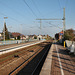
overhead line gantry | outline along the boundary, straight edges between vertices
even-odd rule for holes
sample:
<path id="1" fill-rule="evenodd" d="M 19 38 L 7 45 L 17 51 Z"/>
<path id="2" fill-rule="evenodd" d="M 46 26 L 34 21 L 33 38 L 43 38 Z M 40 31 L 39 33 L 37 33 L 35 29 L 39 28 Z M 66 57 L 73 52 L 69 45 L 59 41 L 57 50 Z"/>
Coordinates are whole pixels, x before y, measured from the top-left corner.
<path id="1" fill-rule="evenodd" d="M 50 19 L 41 19 L 39 18 L 35 20 L 40 20 L 40 29 L 41 29 L 41 26 L 42 22 L 41 21 L 44 20 L 63 20 L 63 31 L 64 33 L 66 28 L 65 27 L 65 8 L 63 8 L 63 18 L 61 19 L 56 18 Z"/>

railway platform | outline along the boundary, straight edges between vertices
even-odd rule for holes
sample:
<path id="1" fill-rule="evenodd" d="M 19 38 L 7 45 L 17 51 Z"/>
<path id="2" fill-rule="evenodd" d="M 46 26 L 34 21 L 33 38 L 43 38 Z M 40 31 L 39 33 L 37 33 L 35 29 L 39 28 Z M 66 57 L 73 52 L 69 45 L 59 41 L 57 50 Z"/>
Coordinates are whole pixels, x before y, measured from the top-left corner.
<path id="1" fill-rule="evenodd" d="M 40 74 L 38 75 L 75 75 L 75 56 L 71 54 L 69 54 L 67 50 L 65 50 L 67 49 L 62 46 L 56 43 L 53 43 L 50 49 L 46 59 L 41 70 Z"/>

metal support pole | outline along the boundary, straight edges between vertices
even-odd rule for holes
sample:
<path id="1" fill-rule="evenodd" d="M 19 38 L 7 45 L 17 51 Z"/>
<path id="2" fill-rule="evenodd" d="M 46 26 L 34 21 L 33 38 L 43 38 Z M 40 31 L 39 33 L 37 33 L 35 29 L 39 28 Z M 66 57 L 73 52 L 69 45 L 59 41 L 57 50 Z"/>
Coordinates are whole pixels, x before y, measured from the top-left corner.
<path id="1" fill-rule="evenodd" d="M 66 29 L 65 24 L 65 8 L 63 8 L 63 19 L 37 19 L 35 20 L 40 20 L 40 30 L 41 28 L 41 20 L 63 20 L 63 36 Z"/>
<path id="2" fill-rule="evenodd" d="M 5 18 L 4 20 L 4 44 L 5 42 Z"/>
<path id="3" fill-rule="evenodd" d="M 65 8 L 63 8 L 63 33 L 64 33 L 66 29 L 65 24 Z"/>
<path id="4" fill-rule="evenodd" d="M 22 29 L 22 23 L 21 26 L 21 38 L 23 44 L 23 40 Z"/>
<path id="5" fill-rule="evenodd" d="M 42 23 L 40 19 L 40 30 L 41 28 L 41 23 Z"/>

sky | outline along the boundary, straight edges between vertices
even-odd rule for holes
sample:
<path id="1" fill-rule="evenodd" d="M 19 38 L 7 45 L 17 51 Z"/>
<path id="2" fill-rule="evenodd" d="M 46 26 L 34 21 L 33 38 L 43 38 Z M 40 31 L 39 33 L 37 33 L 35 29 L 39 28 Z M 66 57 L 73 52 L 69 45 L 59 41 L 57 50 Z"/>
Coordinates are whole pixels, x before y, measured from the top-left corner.
<path id="1" fill-rule="evenodd" d="M 38 35 L 40 34 L 45 35 L 43 34 L 47 35 L 47 34 L 53 37 L 54 37 L 54 34 L 59 32 L 63 30 L 63 21 L 61 20 L 42 20 L 41 23 L 41 30 L 40 27 L 40 20 L 35 20 L 39 18 L 40 19 L 53 19 L 57 18 L 58 19 L 62 19 L 63 17 L 63 8 L 65 8 L 65 19 L 66 19 L 65 21 L 66 29 L 70 29 L 71 28 L 75 30 L 75 18 L 74 20 L 75 14 L 75 0 L 0 0 L 0 32 L 2 32 L 4 24 L 4 17 L 8 17 L 9 18 L 5 19 L 6 25 L 8 29 L 8 31 L 13 32 L 17 32 L 21 33 L 25 35 L 35 34 Z"/>

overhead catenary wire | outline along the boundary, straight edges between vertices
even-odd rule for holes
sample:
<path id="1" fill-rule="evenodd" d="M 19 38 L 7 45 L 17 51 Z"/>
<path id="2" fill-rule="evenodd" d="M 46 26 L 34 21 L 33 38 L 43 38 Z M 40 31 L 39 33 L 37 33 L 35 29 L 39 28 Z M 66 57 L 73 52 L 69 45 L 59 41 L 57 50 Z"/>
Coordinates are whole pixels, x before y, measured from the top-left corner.
<path id="1" fill-rule="evenodd" d="M 66 8 L 69 0 L 58 0 L 58 3 L 60 8 L 64 7 L 63 8 L 65 7 Z M 61 3 L 61 1 L 63 2 Z M 63 4 L 63 5 L 62 5 Z"/>
<path id="2" fill-rule="evenodd" d="M 31 11 L 36 18 L 37 16 L 32 9 L 25 0 L 23 0 L 23 1 Z"/>
<path id="3" fill-rule="evenodd" d="M 44 15 L 45 16 L 51 14 L 56 14 L 56 12 L 57 12 L 63 9 L 64 8 L 59 8 L 59 9 L 52 11 Z"/>
<path id="4" fill-rule="evenodd" d="M 39 14 L 43 16 L 39 9 L 38 8 L 34 0 L 32 0 L 33 3 L 35 7 L 39 13 Z"/>
<path id="5" fill-rule="evenodd" d="M 54 25 L 52 26 L 56 27 L 60 29 L 64 29 L 60 27 L 53 24 L 50 25 Z"/>
<path id="6" fill-rule="evenodd" d="M 66 9 L 67 8 L 68 0 L 66 0 L 65 5 Z"/>
<path id="7" fill-rule="evenodd" d="M 12 8 L 7 5 L 7 4 L 0 2 L 0 3 L 4 4 L 2 5 L 10 9 L 11 10 L 24 18 L 24 16 L 25 15 L 21 14 Z M 17 22 L 22 23 L 16 19 L 9 16 L 9 18 Z M 0 12 L 1 15 L 6 16 L 8 15 L 4 15 L 6 14 Z"/>
<path id="8" fill-rule="evenodd" d="M 51 23 L 48 23 L 51 25 L 60 29 L 64 29 L 60 27 Z"/>
<path id="9" fill-rule="evenodd" d="M 62 8 L 59 0 L 58 1 L 59 7 Z"/>
<path id="10" fill-rule="evenodd" d="M 8 17 L 16 22 L 21 23 L 21 22 L 16 19 L 12 17 L 8 16 Z M 1 15 L 6 16 L 8 15 L 4 15 L 6 14 L 0 12 Z"/>
<path id="11" fill-rule="evenodd" d="M 16 22 L 17 23 L 21 24 L 22 23 L 18 20 L 12 17 L 8 16 L 8 18 L 9 18 Z M 8 15 L 4 15 L 6 14 L 0 12 L 1 15 L 6 16 Z"/>
<path id="12" fill-rule="evenodd" d="M 13 12 L 18 14 L 18 15 L 23 17 L 23 19 L 25 15 L 22 14 L 10 7 L 5 3 L 3 3 L 0 1 L 1 4 L 3 4 L 3 6 L 4 6 L 13 11 Z"/>

